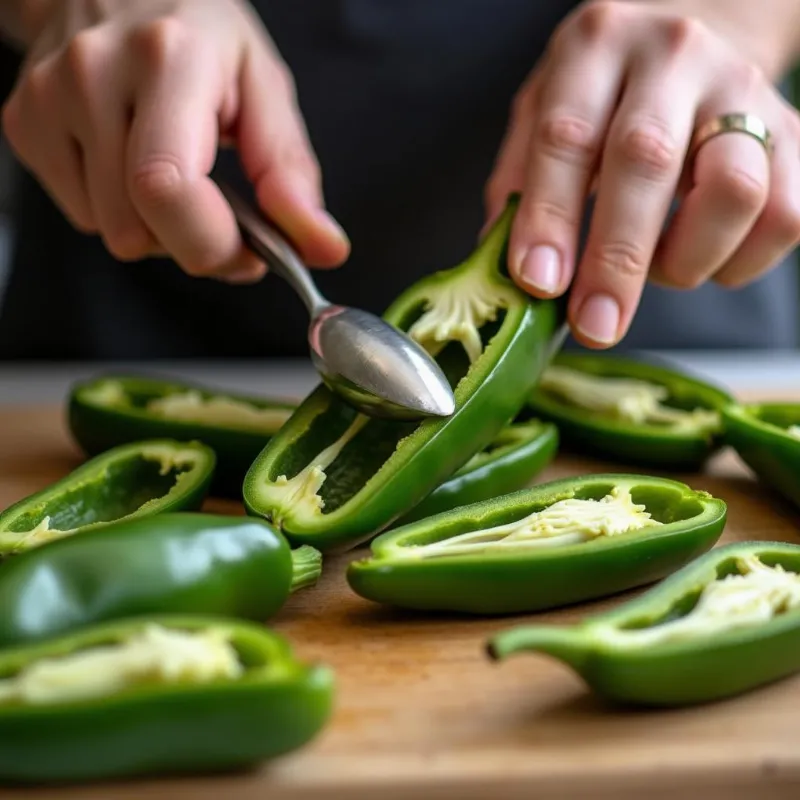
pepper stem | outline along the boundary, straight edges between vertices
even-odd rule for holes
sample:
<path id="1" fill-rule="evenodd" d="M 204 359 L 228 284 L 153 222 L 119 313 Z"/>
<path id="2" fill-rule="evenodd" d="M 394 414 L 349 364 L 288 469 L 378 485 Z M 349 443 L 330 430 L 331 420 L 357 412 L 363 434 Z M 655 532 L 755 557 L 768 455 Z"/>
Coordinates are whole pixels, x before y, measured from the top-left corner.
<path id="1" fill-rule="evenodd" d="M 309 545 L 303 545 L 291 551 L 293 571 L 290 593 L 314 585 L 318 580 L 322 571 L 322 553 Z"/>
<path id="2" fill-rule="evenodd" d="M 580 673 L 591 653 L 591 643 L 573 627 L 521 626 L 503 631 L 490 638 L 486 646 L 487 655 L 493 660 L 499 661 L 523 651 L 531 651 L 545 653 L 564 662 Z"/>

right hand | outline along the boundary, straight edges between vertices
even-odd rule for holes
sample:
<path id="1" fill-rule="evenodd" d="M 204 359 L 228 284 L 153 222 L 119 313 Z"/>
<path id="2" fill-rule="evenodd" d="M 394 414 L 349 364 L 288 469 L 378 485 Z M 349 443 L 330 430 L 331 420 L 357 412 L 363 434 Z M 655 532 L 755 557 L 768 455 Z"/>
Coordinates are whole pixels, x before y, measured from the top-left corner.
<path id="1" fill-rule="evenodd" d="M 168 254 L 190 275 L 253 283 L 263 277 L 266 265 L 244 247 L 232 211 L 209 175 L 220 143 L 233 142 L 263 211 L 285 232 L 311 266 L 330 267 L 343 263 L 350 249 L 345 234 L 324 209 L 320 170 L 295 101 L 293 80 L 258 18 L 243 0 L 54 0 L 42 16 L 14 90 L 3 111 L 3 123 L 10 146 L 78 230 L 99 234 L 110 252 L 121 261 Z"/>

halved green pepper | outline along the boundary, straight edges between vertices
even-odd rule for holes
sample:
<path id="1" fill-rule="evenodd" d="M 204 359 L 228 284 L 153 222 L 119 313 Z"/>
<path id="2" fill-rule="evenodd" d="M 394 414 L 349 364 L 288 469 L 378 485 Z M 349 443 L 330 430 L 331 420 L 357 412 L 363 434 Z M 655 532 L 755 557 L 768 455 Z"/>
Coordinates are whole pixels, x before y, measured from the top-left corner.
<path id="1" fill-rule="evenodd" d="M 334 686 L 333 674 L 329 666 L 299 662 L 285 639 L 253 623 L 219 617 L 161 615 L 99 625 L 27 647 L 0 652 L 0 780 L 6 783 L 46 784 L 132 778 L 156 775 L 204 774 L 246 768 L 304 746 L 320 732 L 331 715 Z"/>
<path id="2" fill-rule="evenodd" d="M 213 477 L 216 460 L 213 450 L 199 442 L 180 442 L 172 440 L 149 440 L 115 447 L 89 460 L 55 483 L 15 503 L 0 513 L 0 556 L 15 554 L 57 539 L 100 528 L 122 520 L 148 517 L 169 511 L 196 510 L 202 505 Z"/>
<path id="3" fill-rule="evenodd" d="M 321 554 L 308 546 L 292 551 L 284 537 L 264 520 L 202 513 L 177 512 L 129 520 L 58 540 L 28 551 L 0 565 L 0 647 L 40 640 L 104 621 L 156 613 L 198 613 L 230 616 L 264 622 L 275 614 L 293 591 L 315 583 L 321 572 Z"/>
<path id="4" fill-rule="evenodd" d="M 554 457 L 558 448 L 558 430 L 554 424 L 531 419 L 526 421 L 516 422 L 502 429 L 487 447 L 475 455 L 463 466 L 441 484 L 419 504 L 393 524 L 395 528 L 454 508 L 512 492 L 524 488 Z"/>
<path id="5" fill-rule="evenodd" d="M 725 391 L 681 372 L 662 366 L 631 358 L 598 353 L 562 352 L 554 358 L 530 396 L 529 405 L 534 415 L 557 424 L 563 444 L 582 452 L 638 465 L 677 470 L 693 470 L 699 468 L 722 444 L 721 411 L 732 399 Z"/>
<path id="6" fill-rule="evenodd" d="M 733 448 L 741 459 L 758 477 L 764 484 L 773 488 L 796 506 L 800 508 L 800 403 L 763 402 L 755 404 L 731 404 L 724 410 L 725 442 Z"/>
<path id="7" fill-rule="evenodd" d="M 542 652 L 568 664 L 595 693 L 616 702 L 657 706 L 680 706 L 719 700 L 748 691 L 800 671 L 800 545 L 768 542 L 746 542 L 717 547 L 633 600 L 572 626 L 546 625 L 523 625 L 494 634 L 487 643 L 489 655 L 497 660 L 521 652 Z"/>
<path id="8" fill-rule="evenodd" d="M 600 474 L 553 481 L 504 496 L 455 509 L 380 535 L 371 544 L 371 556 L 351 562 L 346 575 L 350 587 L 360 596 L 384 604 L 414 609 L 489 614 L 532 612 L 608 596 L 661 579 L 712 547 L 723 531 L 727 510 L 725 502 L 677 481 L 639 475 Z"/>
<path id="9" fill-rule="evenodd" d="M 374 419 L 358 413 L 321 385 L 312 392 L 254 462 L 244 481 L 243 496 L 248 513 L 269 518 L 296 544 L 310 544 L 322 550 L 343 549 L 364 541 L 413 508 L 493 439 L 522 409 L 540 370 L 546 362 L 559 319 L 556 302 L 535 300 L 517 288 L 504 271 L 507 238 L 517 202 L 513 199 L 475 252 L 459 266 L 428 276 L 403 293 L 384 314 L 385 319 L 405 331 L 434 355 L 454 388 L 456 410 L 449 418 L 410 422 Z"/>
<path id="10" fill-rule="evenodd" d="M 200 441 L 212 448 L 217 455 L 217 466 L 211 488 L 215 494 L 228 497 L 240 495 L 242 481 L 250 465 L 269 440 L 294 411 L 296 403 L 275 398 L 258 398 L 175 380 L 165 380 L 142 376 L 109 374 L 76 384 L 69 393 L 67 414 L 69 428 L 76 441 L 90 457 L 120 444 L 154 438 L 169 438 L 186 441 Z"/>

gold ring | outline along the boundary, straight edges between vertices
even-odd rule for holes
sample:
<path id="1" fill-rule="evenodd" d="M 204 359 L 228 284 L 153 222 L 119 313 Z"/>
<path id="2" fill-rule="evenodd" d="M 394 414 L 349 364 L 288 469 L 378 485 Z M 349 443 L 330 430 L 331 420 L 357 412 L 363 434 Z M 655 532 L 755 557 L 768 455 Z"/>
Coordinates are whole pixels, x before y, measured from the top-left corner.
<path id="1" fill-rule="evenodd" d="M 737 113 L 730 113 L 713 118 L 700 127 L 694 137 L 693 152 L 697 151 L 700 147 L 716 136 L 727 133 L 743 133 L 754 138 L 762 144 L 767 154 L 771 154 L 773 150 L 772 135 L 763 120 L 753 114 Z"/>

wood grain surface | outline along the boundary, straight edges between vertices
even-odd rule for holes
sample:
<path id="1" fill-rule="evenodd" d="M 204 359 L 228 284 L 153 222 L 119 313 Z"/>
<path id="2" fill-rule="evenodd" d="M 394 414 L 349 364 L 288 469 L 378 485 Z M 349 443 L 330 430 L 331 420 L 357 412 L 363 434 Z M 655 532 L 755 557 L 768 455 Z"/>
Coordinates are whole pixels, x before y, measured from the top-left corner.
<path id="1" fill-rule="evenodd" d="M 300 656 L 328 661 L 337 672 L 337 707 L 328 728 L 309 746 L 270 765 L 242 775 L 142 781 L 52 789 L 0 791 L 0 797 L 97 800 L 155 798 L 174 800 L 295 800 L 312 797 L 321 800 L 480 798 L 701 798 L 800 797 L 800 675 L 729 701 L 686 710 L 634 712 L 605 707 L 564 665 L 544 657 L 520 656 L 500 665 L 489 662 L 482 652 L 486 636 L 501 628 L 535 618 L 531 615 L 488 620 L 389 611 L 353 595 L 342 578 L 345 565 L 360 552 L 354 552 L 327 560 L 321 584 L 294 596 L 272 624 L 290 638 Z M 4 506 L 57 479 L 79 463 L 79 454 L 68 438 L 60 412 L 49 407 L 0 410 L 0 503 Z M 731 452 L 716 457 L 705 474 L 673 476 L 726 499 L 730 518 L 722 542 L 746 539 L 800 541 L 800 514 L 756 483 Z M 621 466 L 561 455 L 539 480 L 593 472 L 619 470 Z M 628 598 L 631 594 L 536 618 L 567 621 Z M 207 509 L 241 514 L 239 505 L 211 501 Z"/>

